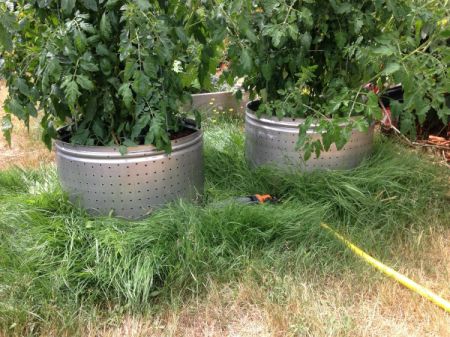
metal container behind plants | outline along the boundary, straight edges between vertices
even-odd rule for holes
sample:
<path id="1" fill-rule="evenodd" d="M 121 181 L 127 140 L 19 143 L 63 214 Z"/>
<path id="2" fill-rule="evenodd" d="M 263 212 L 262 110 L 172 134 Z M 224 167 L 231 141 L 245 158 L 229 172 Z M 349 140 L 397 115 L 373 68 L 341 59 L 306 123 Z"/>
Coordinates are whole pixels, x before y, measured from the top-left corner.
<path id="1" fill-rule="evenodd" d="M 162 151 L 158 151 L 154 146 L 146 145 L 129 148 L 127 154 L 121 155 L 117 147 L 92 146 L 78 146 L 59 141 L 55 141 L 57 169 L 63 190 L 67 192 L 71 201 L 87 210 L 90 214 L 99 215 L 106 215 L 110 214 L 129 219 L 136 219 L 141 218 L 151 213 L 153 209 L 178 198 L 194 199 L 203 189 L 204 176 L 203 171 L 202 132 L 198 130 L 186 136 L 172 141 L 172 151 L 169 155 Z"/>
<path id="2" fill-rule="evenodd" d="M 232 91 L 221 91 L 219 92 L 192 94 L 192 108 L 201 110 L 205 111 L 209 111 L 215 109 L 222 110 L 228 113 L 242 115 L 245 110 L 245 107 L 248 99 L 245 94 L 241 101 L 238 101 Z"/>
<path id="3" fill-rule="evenodd" d="M 333 144 L 328 152 L 322 152 L 319 158 L 315 158 L 314 153 L 309 160 L 305 162 L 301 151 L 296 150 L 296 145 L 299 134 L 299 126 L 303 121 L 302 119 L 288 118 L 279 119 L 275 117 L 269 117 L 258 119 L 251 107 L 253 107 L 252 102 L 247 105 L 245 121 L 246 149 L 246 157 L 252 167 L 270 164 L 283 168 L 300 169 L 306 171 L 311 171 L 323 169 L 349 169 L 358 166 L 364 158 L 372 152 L 373 140 L 374 126 L 369 127 L 369 132 L 365 133 L 354 130 L 349 141 L 339 152 Z M 312 137 L 317 139 L 321 136 L 312 128 L 307 132 Z"/>

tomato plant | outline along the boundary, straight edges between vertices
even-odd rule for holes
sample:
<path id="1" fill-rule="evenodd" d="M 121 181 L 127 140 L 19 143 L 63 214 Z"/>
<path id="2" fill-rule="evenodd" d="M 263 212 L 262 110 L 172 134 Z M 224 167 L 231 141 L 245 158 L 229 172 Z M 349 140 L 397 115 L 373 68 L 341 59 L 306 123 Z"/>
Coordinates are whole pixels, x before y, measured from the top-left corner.
<path id="1" fill-rule="evenodd" d="M 394 21 L 385 26 L 384 34 L 376 39 L 376 46 L 372 48 L 364 48 L 361 52 L 361 57 L 371 60 L 371 65 L 383 64 L 382 74 L 377 79 L 379 88 L 384 83 L 394 84 L 400 83 L 403 91 L 402 100 L 391 100 L 390 105 L 393 119 L 401 119 L 400 128 L 402 132 L 412 138 L 416 138 L 416 125 L 422 125 L 431 112 L 435 113 L 445 128 L 450 120 L 450 75 L 447 68 L 450 63 L 450 28 L 449 24 L 450 14 L 450 8 L 447 1 L 423 1 L 417 0 L 411 2 L 406 20 L 409 28 L 404 32 L 399 31 Z"/>
<path id="2" fill-rule="evenodd" d="M 445 6 L 426 6 L 423 1 L 361 0 L 328 0 L 324 1 L 302 0 L 243 0 L 217 1 L 228 24 L 229 40 L 228 55 L 232 62 L 232 71 L 228 77 L 245 76 L 244 86 L 253 97 L 257 96 L 262 100 L 256 115 L 306 118 L 305 123 L 301 126 L 298 146 L 304 149 L 306 158 L 313 152 L 318 156 L 322 150 L 328 150 L 333 142 L 339 150 L 346 144 L 353 128 L 364 130 L 374 121 L 382 117 L 377 94 L 363 88 L 369 82 L 379 85 L 380 93 L 396 82 L 405 83 L 405 102 L 398 109 L 412 115 L 423 115 L 430 106 L 439 110 L 442 117 L 449 116 L 442 104 L 443 97 L 449 82 L 446 66 L 448 62 L 448 48 L 445 41 L 448 36 L 448 25 L 437 24 L 447 16 Z M 321 140 L 311 141 L 307 136 L 307 131 L 312 124 L 323 136 Z M 405 133 L 412 128 L 405 124 Z M 413 87 L 421 87 L 416 92 Z"/>
<path id="3" fill-rule="evenodd" d="M 158 148 L 170 151 L 170 134 L 179 131 L 183 126 L 183 117 L 180 108 L 190 97 L 189 90 L 190 82 L 185 79 L 187 70 L 199 78 L 200 84 L 208 79 L 216 44 L 222 43 L 225 32 L 225 25 L 219 25 L 214 15 L 214 7 L 199 0 L 184 2 L 172 0 L 27 0 L 8 1 L 2 0 L 0 4 L 1 16 L 15 19 L 0 23 L 0 44 L 4 62 L 0 71 L 7 82 L 9 95 L 5 102 L 6 115 L 3 120 L 3 132 L 10 141 L 12 114 L 28 124 L 29 118 L 38 116 L 38 111 L 42 111 L 41 120 L 44 141 L 50 148 L 52 139 L 59 137 L 57 128 L 66 124 L 70 142 L 85 145 L 115 145 L 123 147 L 141 144 L 154 144 Z M 199 45 L 200 61 L 195 64 L 196 69 L 192 70 L 192 56 L 189 52 L 189 46 L 193 43 Z"/>

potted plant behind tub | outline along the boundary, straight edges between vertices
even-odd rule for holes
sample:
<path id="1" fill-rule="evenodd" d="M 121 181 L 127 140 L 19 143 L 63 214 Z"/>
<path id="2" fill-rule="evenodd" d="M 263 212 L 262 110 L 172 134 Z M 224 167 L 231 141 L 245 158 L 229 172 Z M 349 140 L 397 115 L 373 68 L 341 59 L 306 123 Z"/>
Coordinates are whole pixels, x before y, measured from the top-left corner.
<path id="1" fill-rule="evenodd" d="M 44 6 L 41 1 L 19 1 L 13 10 L 20 23 L 12 35 L 13 43 L 4 54 L 6 60 L 1 71 L 7 81 L 9 96 L 5 103 L 5 109 L 9 114 L 3 119 L 3 130 L 8 139 L 11 131 L 11 113 L 26 121 L 37 115 L 35 106 L 42 110 L 43 139 L 50 148 L 54 139 L 58 174 L 63 188 L 72 200 L 94 214 L 110 214 L 131 219 L 139 218 L 148 214 L 156 207 L 180 197 L 194 199 L 203 188 L 202 132 L 180 113 L 180 107 L 191 98 L 181 79 L 188 57 L 186 52 L 191 36 L 201 38 L 202 30 L 191 29 L 197 24 L 198 17 L 192 13 L 206 11 L 201 1 L 180 2 L 176 1 L 101 1 L 47 1 Z"/>
<path id="2" fill-rule="evenodd" d="M 220 112 L 238 116 L 242 115 L 244 113 L 247 102 L 247 95 L 241 91 L 240 86 L 236 83 L 229 84 L 224 82 L 223 76 L 222 74 L 228 67 L 225 62 L 219 62 L 216 73 L 211 79 L 211 85 L 206 88 L 197 86 L 194 82 L 192 98 L 192 108 L 208 113 L 212 111 Z"/>
<path id="3" fill-rule="evenodd" d="M 250 92 L 251 97 L 260 98 L 248 104 L 246 114 L 246 155 L 251 165 L 256 166 L 267 164 L 311 170 L 326 168 L 352 168 L 358 165 L 366 155 L 371 153 L 373 141 L 374 122 L 382 117 L 377 95 L 364 89 L 364 84 L 377 77 L 389 76 L 390 67 L 367 65 L 371 62 L 360 57 L 362 48 L 375 48 L 373 40 L 384 35 L 379 22 L 387 22 L 391 19 L 400 20 L 404 2 L 395 4 L 391 1 L 306 1 L 298 0 L 266 1 L 238 0 L 225 3 L 218 0 L 222 4 L 223 14 L 228 21 L 229 39 L 228 54 L 232 63 L 232 70 L 238 77 L 245 76 L 244 89 Z"/>
<path id="4" fill-rule="evenodd" d="M 191 61 L 185 72 L 182 75 L 184 84 L 189 87 L 192 94 L 192 103 L 188 105 L 188 109 L 194 109 L 207 114 L 214 110 L 229 113 L 242 113 L 245 109 L 245 101 L 239 88 L 235 83 L 235 79 L 230 76 L 223 76 L 224 72 L 228 75 L 228 69 L 229 65 L 226 59 L 224 38 L 226 30 L 222 29 L 218 31 L 223 35 L 219 43 L 208 44 L 208 48 L 203 48 L 200 43 L 193 41 L 189 47 L 188 52 L 191 56 Z M 217 32 L 211 35 L 217 35 Z M 199 78 L 203 79 L 201 82 Z"/>

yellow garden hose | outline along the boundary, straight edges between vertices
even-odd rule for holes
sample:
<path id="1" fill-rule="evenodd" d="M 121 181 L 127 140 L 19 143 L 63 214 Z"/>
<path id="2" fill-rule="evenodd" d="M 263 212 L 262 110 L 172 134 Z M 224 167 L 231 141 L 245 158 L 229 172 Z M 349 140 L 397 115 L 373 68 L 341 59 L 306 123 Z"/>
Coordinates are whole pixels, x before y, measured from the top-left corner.
<path id="1" fill-rule="evenodd" d="M 408 288 L 426 298 L 449 313 L 450 313 L 450 302 L 446 300 L 434 293 L 428 289 L 418 284 L 407 277 L 403 275 L 372 257 L 356 246 L 349 241 L 333 229 L 328 225 L 323 223 L 321 226 L 329 231 L 337 238 L 341 241 L 351 250 L 371 265 L 403 285 Z"/>

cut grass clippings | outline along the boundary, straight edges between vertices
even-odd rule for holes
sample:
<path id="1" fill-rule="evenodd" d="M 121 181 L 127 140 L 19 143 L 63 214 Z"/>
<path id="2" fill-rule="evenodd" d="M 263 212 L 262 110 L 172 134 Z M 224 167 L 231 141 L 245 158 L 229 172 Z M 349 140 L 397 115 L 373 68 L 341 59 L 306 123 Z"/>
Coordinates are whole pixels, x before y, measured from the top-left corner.
<path id="1" fill-rule="evenodd" d="M 374 256 L 389 261 L 397 242 L 408 240 L 412 233 L 426 227 L 430 213 L 440 212 L 443 219 L 450 219 L 448 203 L 445 199 L 448 173 L 403 148 L 383 139 L 377 141 L 373 156 L 356 169 L 348 171 L 317 172 L 308 174 L 286 173 L 268 168 L 250 170 L 246 165 L 243 154 L 244 139 L 239 124 L 230 121 L 208 126 L 205 136 L 206 185 L 204 198 L 196 204 L 181 201 L 159 210 L 145 220 L 132 222 L 107 217 L 93 218 L 71 205 L 60 190 L 54 168 L 45 167 L 35 171 L 11 170 L 0 172 L 0 331 L 7 335 L 33 335 L 50 322 L 60 322 L 61 331 L 68 331 L 80 316 L 104 312 L 129 313 L 152 312 L 167 304 L 175 305 L 192 296 L 200 296 L 210 282 L 228 282 L 249 274 L 257 283 L 268 273 L 275 275 L 301 275 L 308 270 L 320 275 L 337 276 L 344 270 L 360 268 L 361 264 L 338 242 L 319 226 L 322 221 L 330 224 Z M 280 204 L 251 206 L 225 201 L 232 197 L 249 195 L 255 193 L 270 193 L 280 200 Z"/>

